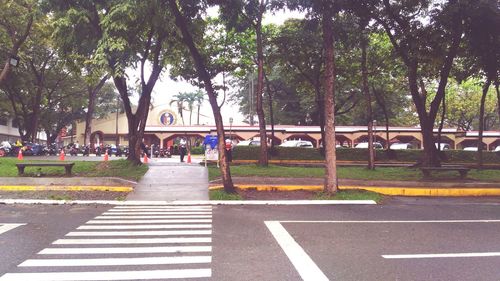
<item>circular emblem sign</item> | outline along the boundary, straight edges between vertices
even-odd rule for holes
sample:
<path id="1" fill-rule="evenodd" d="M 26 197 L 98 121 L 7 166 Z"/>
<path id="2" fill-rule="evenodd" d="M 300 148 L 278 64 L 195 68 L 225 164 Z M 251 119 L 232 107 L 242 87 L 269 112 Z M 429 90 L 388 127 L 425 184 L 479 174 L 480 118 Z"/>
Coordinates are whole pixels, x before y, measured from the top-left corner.
<path id="1" fill-rule="evenodd" d="M 162 125 L 167 126 L 174 125 L 176 121 L 176 119 L 173 113 L 169 111 L 167 111 L 162 113 L 161 113 L 159 118 L 160 122 Z"/>

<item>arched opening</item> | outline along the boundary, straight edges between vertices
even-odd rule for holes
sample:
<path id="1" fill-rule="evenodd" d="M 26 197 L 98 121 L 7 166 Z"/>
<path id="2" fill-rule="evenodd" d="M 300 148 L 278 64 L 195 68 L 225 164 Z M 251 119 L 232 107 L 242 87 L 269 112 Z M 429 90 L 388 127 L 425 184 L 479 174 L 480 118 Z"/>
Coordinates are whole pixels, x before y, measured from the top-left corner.
<path id="1" fill-rule="evenodd" d="M 102 145 L 104 141 L 104 135 L 102 131 L 96 131 L 90 134 L 90 148 L 92 151 L 97 147 Z"/>
<path id="2" fill-rule="evenodd" d="M 343 135 L 335 135 L 336 145 L 339 145 L 343 147 L 348 147 L 348 148 L 352 147 L 352 142 L 350 139 Z M 319 142 L 319 147 L 322 147 L 323 145 L 323 139 L 320 139 Z"/>
<path id="3" fill-rule="evenodd" d="M 400 143 L 410 143 L 414 148 L 419 149 L 422 147 L 422 143 L 420 140 L 413 136 L 409 135 L 398 135 L 390 140 L 389 144 Z"/>
<path id="4" fill-rule="evenodd" d="M 272 135 L 268 134 L 266 136 L 268 140 L 268 145 L 271 145 L 271 142 L 276 146 L 280 145 L 282 143 L 281 139 L 277 138 L 276 135 L 273 139 Z M 260 135 L 258 134 L 257 134 L 253 136 L 252 139 L 260 139 Z"/>
<path id="5" fill-rule="evenodd" d="M 163 146 L 164 148 L 168 148 L 173 147 L 175 152 L 177 145 L 181 138 L 185 138 L 187 140 L 188 146 L 195 147 L 201 146 L 204 140 L 204 136 L 203 136 L 199 134 L 194 134 L 190 133 L 192 134 L 175 134 L 163 140 Z"/>
<path id="6" fill-rule="evenodd" d="M 317 146 L 318 148 L 318 144 L 316 140 L 310 136 L 306 134 L 293 134 L 295 135 L 288 136 L 285 140 L 285 141 L 292 140 L 303 140 L 310 141 L 316 149 Z M 281 140 L 280 143 L 281 145 Z"/>
<path id="7" fill-rule="evenodd" d="M 500 139 L 495 140 L 497 141 L 492 142 L 489 146 L 489 150 L 492 151 L 496 151 L 494 150 L 498 147 L 500 147 Z M 500 151 L 500 148 L 499 149 Z"/>
<path id="8" fill-rule="evenodd" d="M 441 138 L 441 143 L 444 143 L 449 144 L 451 149 L 454 149 L 455 145 L 455 141 L 454 141 L 450 138 L 444 135 L 442 135 Z M 435 142 L 436 144 L 438 143 L 438 139 L 436 134 L 435 138 Z"/>
<path id="9" fill-rule="evenodd" d="M 354 146 L 355 146 L 360 143 L 364 142 L 368 142 L 368 135 L 363 135 L 354 140 L 353 145 Z M 384 148 L 386 145 L 386 140 L 380 136 L 376 135 L 373 135 L 374 142 L 379 142 Z"/>
<path id="10" fill-rule="evenodd" d="M 462 141 L 458 143 L 457 144 L 457 149 L 463 150 L 464 149 L 468 147 L 479 147 L 479 143 L 477 139 L 467 139 Z M 485 149 L 487 148 L 485 144 L 483 143 L 482 142 L 483 149 Z"/>

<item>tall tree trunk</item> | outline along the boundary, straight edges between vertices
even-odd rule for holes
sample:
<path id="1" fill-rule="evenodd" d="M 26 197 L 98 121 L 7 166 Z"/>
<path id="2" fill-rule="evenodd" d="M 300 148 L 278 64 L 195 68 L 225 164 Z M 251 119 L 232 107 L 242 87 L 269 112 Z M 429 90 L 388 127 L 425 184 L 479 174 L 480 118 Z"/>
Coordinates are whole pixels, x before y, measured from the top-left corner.
<path id="1" fill-rule="evenodd" d="M 334 97 L 335 70 L 333 33 L 332 12 L 331 7 L 327 6 L 323 7 L 322 16 L 323 39 L 325 59 L 325 71 L 324 86 L 325 92 L 324 96 L 325 140 L 325 174 L 324 191 L 331 194 L 336 193 L 338 186 L 336 167 L 335 133 L 335 121 L 334 110 L 335 106 Z"/>
<path id="2" fill-rule="evenodd" d="M 263 100 L 264 78 L 264 58 L 263 49 L 262 26 L 262 18 L 265 11 L 265 0 L 261 0 L 259 6 L 259 13 L 257 22 L 255 27 L 256 31 L 257 58 L 258 74 L 257 80 L 256 103 L 256 110 L 259 122 L 260 147 L 259 164 L 261 166 L 268 166 L 267 138 L 267 135 L 265 117 L 263 107 Z"/>
<path id="3" fill-rule="evenodd" d="M 271 126 L 271 146 L 273 149 L 275 145 L 274 141 L 275 137 L 274 122 L 274 116 L 273 103 L 273 99 L 272 95 L 271 86 L 268 79 L 267 78 L 266 74 L 265 77 L 265 83 L 268 95 L 267 94 L 268 98 L 269 114 Z"/>
<path id="4" fill-rule="evenodd" d="M 368 44 L 366 36 L 364 33 L 366 25 L 362 23 L 361 33 L 361 59 L 362 81 L 362 86 L 363 92 L 366 97 L 368 117 L 367 123 L 368 131 L 368 169 L 373 170 L 375 169 L 375 153 L 373 145 L 374 141 L 373 136 L 373 119 L 372 100 L 368 84 L 367 54 L 367 44 Z"/>
<path id="5" fill-rule="evenodd" d="M 94 87 L 87 87 L 88 98 L 88 102 L 87 107 L 88 109 L 86 113 L 85 120 L 84 141 L 84 145 L 86 145 L 90 144 L 91 127 L 93 115 L 95 110 L 95 100 L 97 95 L 104 85 L 106 81 L 109 77 L 108 75 L 104 75 L 106 76 L 102 77 L 98 84 Z"/>
<path id="6" fill-rule="evenodd" d="M 439 153 L 441 150 L 441 146 L 442 130 L 444 126 L 444 122 L 446 113 L 446 101 L 445 103 L 446 96 L 444 96 L 442 100 L 442 110 L 440 122 L 438 130 L 438 136 L 437 149 Z"/>
<path id="7" fill-rule="evenodd" d="M 176 0 L 169 0 L 169 6 L 175 18 L 175 22 L 177 27 L 181 33 L 183 42 L 188 48 L 196 68 L 199 77 L 204 83 L 205 89 L 209 98 L 209 101 L 213 111 L 218 137 L 218 148 L 220 163 L 220 168 L 224 189 L 226 192 L 233 193 L 236 191 L 232 181 L 229 164 L 227 160 L 225 145 L 225 140 L 223 120 L 221 114 L 217 101 L 217 96 L 204 60 L 199 51 L 189 31 L 188 24 L 186 20 L 179 10 Z"/>
<path id="8" fill-rule="evenodd" d="M 483 141 L 484 122 L 484 118 L 485 104 L 486 98 L 489 88 L 491 84 L 491 79 L 488 77 L 486 80 L 484 86 L 483 84 L 483 89 L 480 103 L 479 122 L 478 143 L 477 159 L 478 161 L 477 165 L 478 167 L 477 168 L 481 169 L 483 165 L 483 144 L 482 139 Z"/>

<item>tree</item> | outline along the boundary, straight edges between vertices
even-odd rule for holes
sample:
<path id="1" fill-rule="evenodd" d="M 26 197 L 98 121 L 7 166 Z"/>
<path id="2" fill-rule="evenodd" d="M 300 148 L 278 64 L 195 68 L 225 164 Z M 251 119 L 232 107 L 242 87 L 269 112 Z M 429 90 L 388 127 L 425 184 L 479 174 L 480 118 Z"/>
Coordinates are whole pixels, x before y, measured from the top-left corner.
<path id="1" fill-rule="evenodd" d="M 6 57 L 4 66 L 0 74 L 0 86 L 4 83 L 11 68 L 10 58 L 18 58 L 18 52 L 27 39 L 32 29 L 36 11 L 37 12 L 36 1 L 28 0 L 7 0 L 0 3 L 0 42 L 6 46 L 7 52 L 2 52 L 0 53 Z"/>
<path id="2" fill-rule="evenodd" d="M 213 85 L 207 57 L 202 53 L 197 45 L 202 41 L 200 33 L 196 33 L 197 37 L 192 35 L 199 23 L 197 16 L 200 11 L 200 7 L 196 6 L 190 6 L 183 3 L 179 3 L 174 0 L 168 0 L 169 9 L 175 19 L 175 24 L 178 29 L 183 42 L 187 48 L 193 62 L 199 79 L 203 84 L 211 105 L 217 130 L 218 142 L 218 149 L 220 160 L 220 167 L 224 190 L 231 193 L 236 192 L 233 184 L 227 159 L 226 151 L 224 146 L 225 140 L 224 128 L 223 121 L 217 99 L 217 93 Z M 195 42 L 195 38 L 199 40 Z"/>
<path id="3" fill-rule="evenodd" d="M 58 41 L 75 46 L 74 51 L 79 52 L 77 45 L 88 44 L 91 50 L 94 63 L 108 69 L 122 100 L 128 123 L 128 138 L 130 149 L 128 160 L 140 165 L 141 145 L 151 101 L 151 93 L 158 79 L 168 60 L 174 59 L 177 41 L 171 30 L 172 22 L 164 1 L 149 0 L 145 1 L 130 0 L 126 1 L 77 1 L 70 3 L 58 0 L 51 1 L 54 14 L 58 21 Z M 138 84 L 129 81 L 126 70 L 136 66 L 140 72 Z M 137 94 L 139 98 L 134 112 L 130 95 Z"/>
<path id="4" fill-rule="evenodd" d="M 185 123 L 184 120 L 183 111 L 185 110 L 184 105 L 185 101 L 186 103 L 186 98 L 184 93 L 178 93 L 174 95 L 172 100 L 170 101 L 169 105 L 171 105 L 175 103 L 177 107 L 177 111 L 180 117 L 181 117 L 182 124 L 184 127 Z"/>
<path id="5" fill-rule="evenodd" d="M 418 115 L 423 138 L 424 152 L 424 158 L 422 162 L 423 166 L 435 166 L 441 164 L 434 141 L 433 130 L 438 111 L 443 99 L 449 76 L 462 39 L 463 31 L 463 15 L 465 4 L 459 0 L 452 0 L 439 3 L 431 3 L 424 1 L 397 3 L 386 0 L 381 0 L 376 4 L 370 14 L 383 28 L 390 39 L 395 51 L 403 62 L 406 68 L 409 89 Z M 435 76 L 439 78 L 435 97 L 429 103 L 424 81 L 425 77 Z M 424 21 L 424 17 L 429 19 Z"/>

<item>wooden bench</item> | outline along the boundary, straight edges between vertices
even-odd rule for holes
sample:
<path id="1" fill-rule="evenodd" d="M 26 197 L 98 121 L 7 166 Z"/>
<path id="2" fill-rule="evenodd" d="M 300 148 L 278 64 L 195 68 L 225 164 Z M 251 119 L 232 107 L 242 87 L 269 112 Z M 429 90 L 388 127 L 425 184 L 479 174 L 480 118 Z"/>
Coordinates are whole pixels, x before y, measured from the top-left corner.
<path id="1" fill-rule="evenodd" d="M 470 169 L 462 166 L 443 166 L 439 167 L 420 167 L 420 169 L 425 177 L 429 179 L 431 172 L 453 171 L 457 171 L 462 179 L 466 178 L 467 174 L 468 173 Z"/>
<path id="2" fill-rule="evenodd" d="M 64 167 L 66 175 L 69 176 L 71 175 L 72 168 L 75 164 L 70 162 L 66 163 L 57 163 L 53 162 L 55 163 L 18 163 L 16 164 L 18 171 L 18 175 L 23 175 L 24 173 L 25 167 L 31 167 L 29 166 L 36 167 Z"/>

